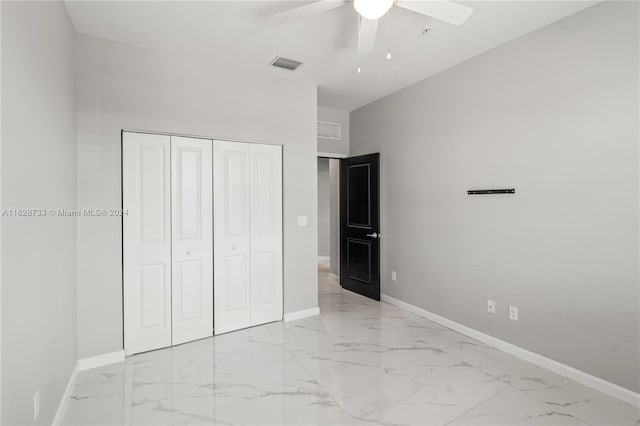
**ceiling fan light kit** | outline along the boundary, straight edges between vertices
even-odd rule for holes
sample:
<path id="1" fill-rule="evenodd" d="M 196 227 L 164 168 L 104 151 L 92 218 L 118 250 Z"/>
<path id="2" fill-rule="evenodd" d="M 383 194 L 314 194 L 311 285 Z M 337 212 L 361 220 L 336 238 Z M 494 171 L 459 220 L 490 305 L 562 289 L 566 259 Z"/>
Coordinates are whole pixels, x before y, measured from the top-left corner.
<path id="1" fill-rule="evenodd" d="M 379 19 L 385 15 L 393 6 L 454 25 L 461 25 L 473 14 L 473 9 L 466 5 L 451 2 L 447 0 L 353 0 L 353 6 L 359 15 L 359 23 L 357 51 L 358 55 L 367 55 L 374 52 Z M 346 0 L 321 0 L 294 8 L 280 13 L 275 16 L 282 21 L 286 21 L 314 16 L 343 6 L 349 2 Z M 426 34 L 429 30 L 425 30 L 422 34 Z M 387 57 L 389 60 L 390 52 Z"/>
<path id="2" fill-rule="evenodd" d="M 354 8 L 363 18 L 371 20 L 379 19 L 383 16 L 389 11 L 393 4 L 394 0 L 354 0 L 353 4 Z"/>

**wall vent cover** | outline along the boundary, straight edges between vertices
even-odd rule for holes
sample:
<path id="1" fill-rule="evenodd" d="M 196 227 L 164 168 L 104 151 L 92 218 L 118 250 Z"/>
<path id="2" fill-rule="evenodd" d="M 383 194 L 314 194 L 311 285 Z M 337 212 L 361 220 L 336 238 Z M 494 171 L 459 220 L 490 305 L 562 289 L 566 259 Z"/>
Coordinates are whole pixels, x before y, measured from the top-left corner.
<path id="1" fill-rule="evenodd" d="M 296 70 L 302 63 L 294 60 L 281 57 L 276 57 L 271 63 L 272 66 L 292 71 Z"/>
<path id="2" fill-rule="evenodd" d="M 341 125 L 337 123 L 326 122 L 318 121 L 317 125 L 318 127 L 317 129 L 318 137 L 321 138 L 336 140 L 341 140 Z"/>

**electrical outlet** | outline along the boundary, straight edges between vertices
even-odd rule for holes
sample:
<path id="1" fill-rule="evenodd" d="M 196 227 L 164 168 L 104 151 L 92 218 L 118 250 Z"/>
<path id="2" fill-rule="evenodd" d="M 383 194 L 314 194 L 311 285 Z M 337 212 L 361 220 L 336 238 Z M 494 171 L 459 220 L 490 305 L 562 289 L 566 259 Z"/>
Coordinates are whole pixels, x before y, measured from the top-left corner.
<path id="1" fill-rule="evenodd" d="M 509 318 L 514 321 L 518 321 L 518 308 L 513 306 L 509 306 Z"/>
<path id="2" fill-rule="evenodd" d="M 297 223 L 299 227 L 306 227 L 308 222 L 307 220 L 307 216 L 298 216 L 297 219 Z"/>
<path id="3" fill-rule="evenodd" d="M 33 398 L 33 417 L 35 421 L 38 418 L 40 410 L 40 392 L 41 391 L 37 390 L 34 395 Z"/>
<path id="4" fill-rule="evenodd" d="M 397 278 L 396 273 L 396 271 L 391 271 L 391 280 L 395 282 Z"/>
<path id="5" fill-rule="evenodd" d="M 488 299 L 487 302 L 487 312 L 491 314 L 495 314 L 496 310 L 496 305 L 495 301 Z"/>

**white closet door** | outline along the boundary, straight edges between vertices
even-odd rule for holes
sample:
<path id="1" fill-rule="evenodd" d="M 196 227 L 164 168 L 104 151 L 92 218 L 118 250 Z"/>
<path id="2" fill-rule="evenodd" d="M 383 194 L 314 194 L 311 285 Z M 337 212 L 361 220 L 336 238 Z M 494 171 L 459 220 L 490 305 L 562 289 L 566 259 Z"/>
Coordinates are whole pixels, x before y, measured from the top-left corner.
<path id="1" fill-rule="evenodd" d="M 282 303 L 282 150 L 280 146 L 252 144 L 250 148 L 251 198 L 251 324 L 256 325 L 281 320 L 283 308 Z"/>
<path id="2" fill-rule="evenodd" d="M 214 282 L 214 331 L 218 334 L 251 326 L 250 233 L 250 164 L 249 145 L 244 143 L 214 141 Z"/>
<path id="3" fill-rule="evenodd" d="M 170 136 L 135 133 L 123 133 L 123 207 L 129 211 L 123 220 L 124 280 L 124 326 L 125 350 L 127 355 L 164 347 L 171 346 L 171 252 L 170 171 Z"/>
<path id="4" fill-rule="evenodd" d="M 213 335 L 213 260 L 212 207 L 212 140 L 171 136 L 172 179 L 172 304 L 172 344 L 175 345 Z"/>

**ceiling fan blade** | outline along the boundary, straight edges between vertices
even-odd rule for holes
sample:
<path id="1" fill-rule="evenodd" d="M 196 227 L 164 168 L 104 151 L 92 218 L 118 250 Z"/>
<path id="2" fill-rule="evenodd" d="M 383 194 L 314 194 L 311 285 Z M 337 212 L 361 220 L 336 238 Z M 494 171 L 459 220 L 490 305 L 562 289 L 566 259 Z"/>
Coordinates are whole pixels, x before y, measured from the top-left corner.
<path id="1" fill-rule="evenodd" d="M 360 17 L 359 31 L 358 46 L 358 55 L 365 55 L 370 53 L 374 51 L 378 24 L 378 20 L 370 20 Z"/>
<path id="2" fill-rule="evenodd" d="M 465 5 L 453 3 L 446 0 L 396 0 L 396 5 L 399 7 L 455 25 L 461 25 L 470 17 L 473 12 L 473 8 Z"/>
<path id="3" fill-rule="evenodd" d="M 341 0 L 321 0 L 316 2 L 295 8 L 283 12 L 276 15 L 277 18 L 282 21 L 287 21 L 304 18 L 318 14 L 344 6 L 347 1 Z"/>

